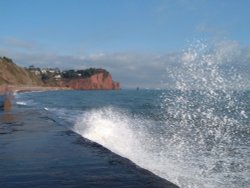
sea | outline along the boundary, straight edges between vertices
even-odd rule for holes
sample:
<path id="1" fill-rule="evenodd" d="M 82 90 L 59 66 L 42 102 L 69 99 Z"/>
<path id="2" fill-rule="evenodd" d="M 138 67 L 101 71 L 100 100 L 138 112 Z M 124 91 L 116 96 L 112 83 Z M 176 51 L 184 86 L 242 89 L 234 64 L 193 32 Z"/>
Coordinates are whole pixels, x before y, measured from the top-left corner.
<path id="1" fill-rule="evenodd" d="M 233 91 L 227 94 L 219 90 L 211 95 L 203 91 L 157 90 L 119 90 L 115 91 L 54 91 L 21 93 L 16 95 L 16 104 L 21 108 L 31 107 L 46 114 L 57 123 L 57 126 L 63 126 L 85 138 L 106 148 L 115 154 L 128 159 L 140 167 L 146 169 L 159 176 L 176 184 L 181 187 L 199 188 L 206 187 L 210 188 L 214 187 L 249 187 L 250 183 L 249 175 L 250 163 L 250 119 L 250 91 Z"/>

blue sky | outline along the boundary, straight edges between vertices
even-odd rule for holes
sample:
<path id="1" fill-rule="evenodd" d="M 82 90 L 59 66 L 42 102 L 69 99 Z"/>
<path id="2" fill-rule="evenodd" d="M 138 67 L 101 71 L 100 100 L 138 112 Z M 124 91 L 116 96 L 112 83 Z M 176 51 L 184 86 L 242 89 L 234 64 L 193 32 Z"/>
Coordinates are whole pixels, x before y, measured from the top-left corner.
<path id="1" fill-rule="evenodd" d="M 209 41 L 231 41 L 238 44 L 242 48 L 248 47 L 250 43 L 250 26 L 249 22 L 250 14 L 250 1 L 246 0 L 234 1 L 236 0 L 34 0 L 0 0 L 0 21 L 1 25 L 0 34 L 0 55 L 11 56 L 17 64 L 25 66 L 32 64 L 39 66 L 56 66 L 62 68 L 69 68 L 71 64 L 75 68 L 86 68 L 89 66 L 100 66 L 111 70 L 117 80 L 123 82 L 127 77 L 114 68 L 117 61 L 117 70 L 120 64 L 126 64 L 132 70 L 136 70 L 139 65 L 141 69 L 155 64 L 157 57 L 163 57 L 170 54 L 179 52 L 186 48 L 190 41 L 199 39 Z M 139 84 L 147 86 L 143 81 L 148 82 L 145 76 Z M 133 87 L 133 84 L 125 83 L 125 85 Z M 113 62 L 110 65 L 107 61 Z M 134 77 L 136 81 L 136 71 Z M 139 61 L 144 63 L 135 63 Z"/>

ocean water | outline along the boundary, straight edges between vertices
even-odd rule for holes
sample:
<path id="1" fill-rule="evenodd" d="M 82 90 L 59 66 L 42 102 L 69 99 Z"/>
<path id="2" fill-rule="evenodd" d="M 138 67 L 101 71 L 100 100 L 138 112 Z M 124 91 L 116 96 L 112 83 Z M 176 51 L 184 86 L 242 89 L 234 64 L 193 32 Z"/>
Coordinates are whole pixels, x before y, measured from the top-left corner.
<path id="1" fill-rule="evenodd" d="M 16 95 L 16 104 L 22 106 L 32 106 L 43 111 L 49 112 L 51 118 L 58 122 L 58 126 L 64 126 L 85 138 L 99 144 L 117 154 L 121 156 L 129 159 L 141 167 L 153 172 L 159 176 L 175 183 L 181 187 L 248 187 L 250 183 L 249 177 L 250 161 L 249 135 L 250 91 L 232 92 L 230 99 L 223 92 L 219 91 L 217 98 L 207 99 L 199 91 L 182 92 L 178 90 L 121 90 L 119 91 L 55 91 L 35 93 L 24 93 Z M 234 100 L 232 106 L 226 106 L 230 103 Z M 187 101 L 192 101 L 187 105 Z"/>
<path id="2" fill-rule="evenodd" d="M 228 61 L 229 56 L 224 49 L 211 50 L 201 43 L 197 43 L 182 53 L 174 66 L 166 66 L 166 74 L 173 82 L 172 89 L 154 90 L 130 90 L 108 91 L 56 91 L 33 93 L 23 93 L 16 96 L 16 104 L 23 107 L 31 106 L 50 114 L 50 118 L 58 122 L 58 126 L 63 126 L 91 141 L 101 145 L 114 153 L 130 160 L 139 166 L 148 170 L 159 176 L 172 182 L 183 188 L 230 188 L 249 187 L 250 182 L 250 99 L 249 82 L 231 66 L 224 66 L 223 62 Z"/>

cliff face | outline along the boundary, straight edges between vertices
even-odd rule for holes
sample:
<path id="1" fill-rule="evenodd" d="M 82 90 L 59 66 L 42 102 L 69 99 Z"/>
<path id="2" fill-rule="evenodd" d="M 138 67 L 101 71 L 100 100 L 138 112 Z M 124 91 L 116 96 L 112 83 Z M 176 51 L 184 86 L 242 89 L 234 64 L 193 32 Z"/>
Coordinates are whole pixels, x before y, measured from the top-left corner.
<path id="1" fill-rule="evenodd" d="M 60 81 L 60 86 L 67 87 L 74 89 L 81 90 L 115 90 L 120 89 L 120 85 L 118 82 L 114 82 L 112 79 L 112 77 L 108 72 L 108 74 L 105 72 L 100 72 L 102 73 L 97 73 L 93 75 L 88 78 L 81 78 L 67 79 Z"/>
<path id="2" fill-rule="evenodd" d="M 0 85 L 4 84 L 13 85 L 41 85 L 42 83 L 42 81 L 34 74 L 18 66 L 10 59 L 3 57 L 5 58 L 0 58 Z"/>
<path id="3" fill-rule="evenodd" d="M 120 85 L 118 82 L 114 82 L 110 73 L 103 69 L 96 69 L 92 68 L 84 70 L 76 70 L 78 71 L 73 70 L 65 71 L 61 73 L 59 70 L 56 74 L 54 70 L 48 71 L 45 75 L 40 71 L 36 74 L 37 70 L 24 69 L 16 65 L 12 60 L 5 57 L 0 57 L 0 91 L 1 93 L 1 88 L 4 89 L 4 85 L 20 86 L 35 86 L 58 87 L 65 87 L 80 90 L 113 90 L 120 89 Z"/>

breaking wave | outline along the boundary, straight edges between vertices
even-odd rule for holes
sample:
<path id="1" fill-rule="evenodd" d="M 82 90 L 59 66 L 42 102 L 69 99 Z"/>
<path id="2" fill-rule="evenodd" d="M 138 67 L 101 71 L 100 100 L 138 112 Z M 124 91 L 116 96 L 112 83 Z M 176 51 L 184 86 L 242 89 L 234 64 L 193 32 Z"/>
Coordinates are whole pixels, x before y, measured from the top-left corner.
<path id="1" fill-rule="evenodd" d="M 168 68 L 167 71 L 175 83 L 175 89 L 163 91 L 161 99 L 161 111 L 164 117 L 160 120 L 152 119 L 130 113 L 115 107 L 106 107 L 87 111 L 79 116 L 74 126 L 73 130 L 88 139 L 98 143 L 118 154 L 131 160 L 140 166 L 149 170 L 162 177 L 175 183 L 181 187 L 199 188 L 206 187 L 247 187 L 250 183 L 249 176 L 249 137 L 250 133 L 249 122 L 249 100 L 249 92 L 244 91 L 244 82 L 242 77 L 232 68 L 228 69 L 224 69 L 222 65 L 223 58 L 227 57 L 224 50 L 221 54 L 221 49 L 212 50 L 202 43 L 198 41 L 197 45 L 193 46 L 184 52 L 180 57 L 177 67 Z"/>

